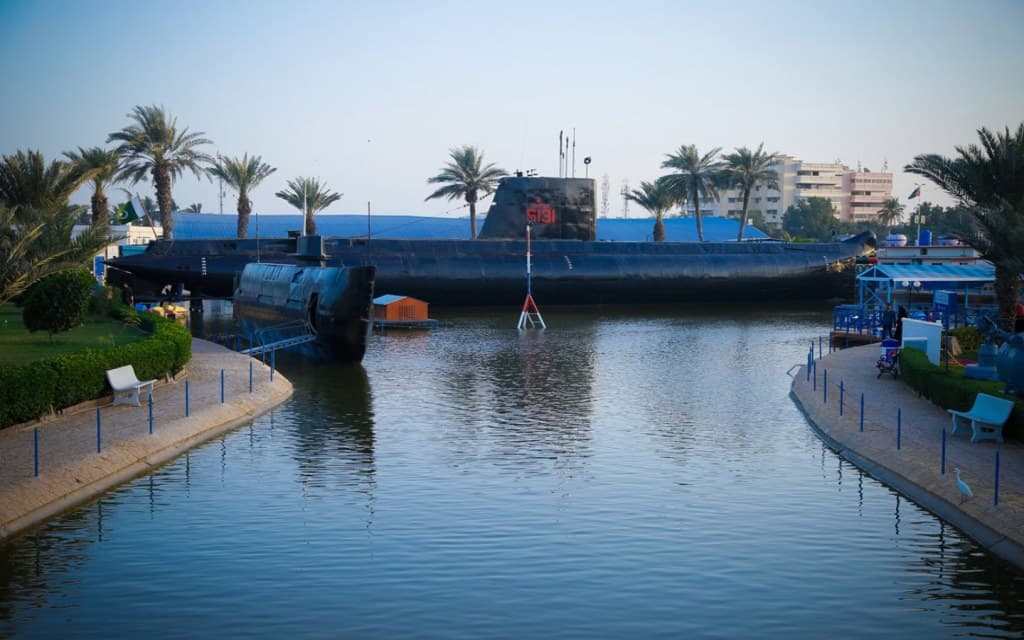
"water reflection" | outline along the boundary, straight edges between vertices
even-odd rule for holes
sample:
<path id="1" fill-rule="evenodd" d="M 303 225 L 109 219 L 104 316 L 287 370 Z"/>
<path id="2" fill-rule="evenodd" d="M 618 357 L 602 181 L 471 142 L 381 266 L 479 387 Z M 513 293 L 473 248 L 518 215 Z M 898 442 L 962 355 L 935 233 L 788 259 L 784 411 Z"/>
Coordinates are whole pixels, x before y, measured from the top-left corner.
<path id="1" fill-rule="evenodd" d="M 806 354 L 807 338 L 828 322 L 827 314 L 723 307 L 648 311 L 544 309 L 549 331 L 517 333 L 514 313 L 438 312 L 442 327 L 429 333 L 374 335 L 363 367 L 330 367 L 279 354 L 277 365 L 295 384 L 295 397 L 279 409 L 102 498 L 0 548 L 0 636 L 109 636 L 110 602 L 117 602 L 119 634 L 141 636 L 155 628 L 195 635 L 406 637 L 752 637 L 1013 636 L 1022 633 L 1021 578 L 954 530 L 866 476 L 820 443 L 789 400 L 787 369 Z"/>
<path id="2" fill-rule="evenodd" d="M 295 395 L 281 418 L 293 422 L 295 445 L 288 450 L 295 460 L 300 479 L 306 487 L 319 488 L 328 486 L 349 487 L 372 495 L 375 468 L 374 455 L 374 423 L 373 400 L 369 378 L 361 365 L 318 364 L 292 354 L 283 354 L 277 361 L 279 368 L 295 385 Z"/>

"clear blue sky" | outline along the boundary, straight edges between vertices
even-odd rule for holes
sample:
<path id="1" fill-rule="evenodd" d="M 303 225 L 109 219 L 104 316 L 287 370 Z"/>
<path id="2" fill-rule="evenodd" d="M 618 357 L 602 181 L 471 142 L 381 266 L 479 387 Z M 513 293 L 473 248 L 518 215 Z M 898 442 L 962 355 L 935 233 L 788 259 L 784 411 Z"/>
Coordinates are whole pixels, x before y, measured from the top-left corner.
<path id="1" fill-rule="evenodd" d="M 179 122 L 213 140 L 208 152 L 228 155 L 257 154 L 279 170 L 252 194 L 257 213 L 289 212 L 288 205 L 272 195 L 291 177 L 316 175 L 345 196 L 326 211 L 361 214 L 371 200 L 374 213 L 442 214 L 459 203 L 424 199 L 431 191 L 425 180 L 440 170 L 452 146 L 475 143 L 499 167 L 558 175 L 558 132 L 576 130 L 577 176 L 584 175 L 583 156 L 593 156 L 590 177 L 610 176 L 612 214 L 621 213 L 620 186 L 657 178 L 664 155 L 690 142 L 703 150 L 759 145 L 809 161 L 835 161 L 880 171 L 884 160 L 895 174 L 895 194 L 905 201 L 915 180 L 900 169 L 918 153 L 954 154 L 954 145 L 975 142 L 978 127 L 1014 127 L 1024 119 L 1024 3 L 1017 0 L 694 2 L 420 2 L 106 1 L 0 0 L 0 74 L 6 91 L 0 103 L 0 154 L 38 148 L 50 159 L 79 146 L 105 145 L 108 134 L 129 124 L 126 115 L 135 105 L 162 104 Z M 174 197 L 181 207 L 199 201 L 209 213 L 219 210 L 215 185 L 188 175 L 175 184 Z M 926 186 L 924 199 L 949 204 L 934 188 Z M 152 196 L 152 185 L 141 183 L 133 189 Z M 223 209 L 234 212 L 234 194 L 228 194 Z"/>

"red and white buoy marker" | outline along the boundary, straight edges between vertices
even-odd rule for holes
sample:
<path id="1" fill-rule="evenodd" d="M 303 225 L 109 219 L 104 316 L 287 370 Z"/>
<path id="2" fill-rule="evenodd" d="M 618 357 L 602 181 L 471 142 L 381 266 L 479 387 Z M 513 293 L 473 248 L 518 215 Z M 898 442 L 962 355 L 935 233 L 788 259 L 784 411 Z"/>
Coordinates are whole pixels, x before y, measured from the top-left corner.
<path id="1" fill-rule="evenodd" d="M 522 309 L 517 326 L 518 331 L 538 326 L 543 329 L 547 328 L 532 295 L 532 276 L 530 242 L 531 228 L 529 223 L 526 224 L 526 262 L 527 294 Z"/>

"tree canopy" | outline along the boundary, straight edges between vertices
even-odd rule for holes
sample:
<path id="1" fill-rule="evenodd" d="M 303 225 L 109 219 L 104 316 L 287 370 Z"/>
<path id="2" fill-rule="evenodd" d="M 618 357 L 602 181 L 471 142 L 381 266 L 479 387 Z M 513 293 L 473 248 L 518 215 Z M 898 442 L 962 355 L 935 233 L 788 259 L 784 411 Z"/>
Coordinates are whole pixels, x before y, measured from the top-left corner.
<path id="1" fill-rule="evenodd" d="M 795 239 L 819 241 L 829 241 L 835 239 L 839 226 L 839 222 L 834 216 L 832 203 L 828 199 L 812 197 L 790 206 L 785 213 L 783 219 L 783 230 Z"/>
<path id="2" fill-rule="evenodd" d="M 172 191 L 173 183 L 186 171 L 190 171 L 198 177 L 206 177 L 205 167 L 213 162 L 212 158 L 198 150 L 199 146 L 212 143 L 200 132 L 189 133 L 188 128 L 178 129 L 176 118 L 170 116 L 162 106 L 136 106 L 128 116 L 132 123 L 120 130 L 109 134 L 107 142 L 120 142 L 117 150 L 122 158 L 122 165 L 117 178 L 135 184 L 151 177 L 155 188 L 165 239 L 173 239 L 173 204 Z"/>

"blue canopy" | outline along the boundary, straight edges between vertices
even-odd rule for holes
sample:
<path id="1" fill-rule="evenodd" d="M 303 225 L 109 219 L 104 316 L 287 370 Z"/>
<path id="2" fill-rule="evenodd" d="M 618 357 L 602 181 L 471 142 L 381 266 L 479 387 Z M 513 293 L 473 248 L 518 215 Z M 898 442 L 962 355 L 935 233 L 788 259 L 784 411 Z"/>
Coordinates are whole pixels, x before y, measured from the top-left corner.
<path id="1" fill-rule="evenodd" d="M 875 302 L 881 305 L 892 301 L 894 290 L 947 290 L 963 291 L 965 296 L 972 290 L 976 292 L 995 281 L 995 267 L 985 260 L 969 265 L 945 264 L 879 264 L 871 267 L 856 276 L 858 283 L 860 305 L 864 304 L 866 300 Z"/>

